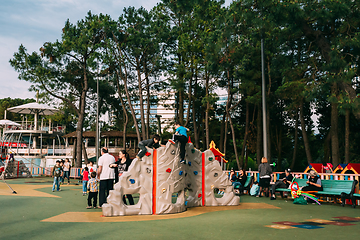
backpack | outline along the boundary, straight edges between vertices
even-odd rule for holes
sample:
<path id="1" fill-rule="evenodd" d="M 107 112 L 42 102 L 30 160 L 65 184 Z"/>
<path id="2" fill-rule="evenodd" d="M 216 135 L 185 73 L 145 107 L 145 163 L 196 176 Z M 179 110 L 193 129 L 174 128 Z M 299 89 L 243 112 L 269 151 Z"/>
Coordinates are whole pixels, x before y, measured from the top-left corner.
<path id="1" fill-rule="evenodd" d="M 255 196 L 259 194 L 260 188 L 257 184 L 253 184 L 250 190 L 250 194 L 251 196 Z"/>

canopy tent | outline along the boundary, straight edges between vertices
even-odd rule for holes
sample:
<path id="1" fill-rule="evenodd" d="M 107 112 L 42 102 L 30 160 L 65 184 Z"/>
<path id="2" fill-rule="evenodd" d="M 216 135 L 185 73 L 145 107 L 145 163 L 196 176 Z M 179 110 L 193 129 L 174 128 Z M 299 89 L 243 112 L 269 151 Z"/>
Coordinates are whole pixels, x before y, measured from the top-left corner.
<path id="1" fill-rule="evenodd" d="M 55 108 L 49 106 L 45 104 L 42 104 L 35 102 L 31 103 L 30 103 L 22 105 L 9 108 L 6 110 L 8 111 L 21 114 L 29 114 L 48 115 L 52 115 L 58 112 L 59 110 Z"/>
<path id="2" fill-rule="evenodd" d="M 2 119 L 4 120 L 0 120 L 0 126 L 19 126 L 22 124 L 17 123 L 7 119 Z"/>
<path id="3" fill-rule="evenodd" d="M 42 104 L 35 102 L 31 103 L 25 104 L 22 105 L 9 108 L 6 110 L 8 111 L 20 114 L 34 114 L 34 124 L 35 130 L 37 130 L 37 126 L 38 118 L 39 115 L 52 115 L 60 111 L 60 110 L 57 109 L 49 106 L 45 104 Z"/>

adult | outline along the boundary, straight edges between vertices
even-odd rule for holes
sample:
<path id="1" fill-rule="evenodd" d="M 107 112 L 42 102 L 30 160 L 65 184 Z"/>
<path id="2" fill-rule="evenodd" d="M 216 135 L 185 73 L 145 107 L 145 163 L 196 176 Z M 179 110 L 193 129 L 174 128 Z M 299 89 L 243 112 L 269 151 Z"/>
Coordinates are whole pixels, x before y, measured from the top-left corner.
<path id="1" fill-rule="evenodd" d="M 305 186 L 300 190 L 305 191 L 322 191 L 323 189 L 320 177 L 318 175 L 315 170 L 310 170 L 308 175 L 309 177 L 308 181 L 306 182 L 307 184 L 307 186 Z"/>
<path id="2" fill-rule="evenodd" d="M 115 176 L 114 169 L 110 168 L 110 164 L 116 163 L 115 162 L 115 158 L 111 155 L 108 153 L 108 149 L 105 147 L 101 149 L 101 156 L 98 161 L 98 166 L 97 175 L 100 180 L 99 199 L 99 206 L 102 207 L 103 203 L 105 203 L 110 190 L 113 190 L 113 183 Z"/>
<path id="3" fill-rule="evenodd" d="M 124 172 L 128 171 L 129 166 L 130 166 L 132 161 L 130 158 L 128 153 L 124 150 L 120 150 L 119 155 L 118 161 L 117 161 L 113 164 L 110 165 L 110 167 L 115 169 L 115 182 L 116 184 L 119 180 L 119 178 Z M 131 194 L 126 194 L 127 199 L 128 197 L 129 203 L 130 205 L 134 205 L 134 202 Z M 126 204 L 125 194 L 124 196 L 123 194 L 123 202 Z"/>
<path id="4" fill-rule="evenodd" d="M 290 169 L 286 169 L 284 175 L 280 177 L 280 180 L 276 181 L 276 183 L 272 185 L 271 192 L 271 200 L 275 200 L 276 198 L 275 193 L 277 188 L 288 188 L 291 183 L 293 179 L 293 176 L 291 175 L 291 171 Z M 281 191 L 281 196 L 283 196 L 282 193 Z"/>
<path id="5" fill-rule="evenodd" d="M 258 195 L 257 196 L 257 197 L 261 197 L 262 192 L 265 192 L 265 197 L 266 196 L 268 196 L 268 194 L 270 183 L 271 178 L 272 170 L 271 166 L 270 166 L 266 157 L 262 157 L 261 162 L 261 163 L 258 168 L 259 174 L 259 179 L 260 177 L 259 184 L 260 190 Z M 265 191 L 264 190 L 265 188 Z"/>
<path id="6" fill-rule="evenodd" d="M 64 162 L 63 167 L 64 173 L 63 182 L 66 177 L 68 179 L 68 183 L 67 183 L 69 186 L 70 182 L 70 171 L 71 165 L 68 158 L 65 159 L 65 164 Z"/>

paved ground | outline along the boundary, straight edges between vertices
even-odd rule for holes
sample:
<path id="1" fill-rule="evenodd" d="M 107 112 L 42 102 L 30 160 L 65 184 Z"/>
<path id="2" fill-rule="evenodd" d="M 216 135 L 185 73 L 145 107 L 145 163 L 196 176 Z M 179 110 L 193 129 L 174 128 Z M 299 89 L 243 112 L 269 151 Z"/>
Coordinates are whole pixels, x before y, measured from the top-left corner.
<path id="1" fill-rule="evenodd" d="M 18 194 L 12 194 L 10 190 L 4 183 L 0 183 L 0 239 L 121 239 L 228 239 L 333 239 L 337 238 L 350 239 L 358 239 L 360 235 L 360 207 L 354 209 L 349 206 L 343 207 L 332 204 L 324 204 L 320 206 L 311 204 L 305 206 L 292 204 L 292 200 L 281 200 L 271 201 L 267 198 L 256 198 L 248 196 L 241 196 L 241 205 L 237 207 L 203 208 L 193 208 L 184 213 L 164 216 L 141 216 L 106 218 L 101 217 L 101 209 L 86 209 L 86 197 L 82 195 L 81 185 L 63 186 L 61 192 L 51 192 L 51 178 L 32 178 L 30 179 L 16 179 L 7 181 Z"/>

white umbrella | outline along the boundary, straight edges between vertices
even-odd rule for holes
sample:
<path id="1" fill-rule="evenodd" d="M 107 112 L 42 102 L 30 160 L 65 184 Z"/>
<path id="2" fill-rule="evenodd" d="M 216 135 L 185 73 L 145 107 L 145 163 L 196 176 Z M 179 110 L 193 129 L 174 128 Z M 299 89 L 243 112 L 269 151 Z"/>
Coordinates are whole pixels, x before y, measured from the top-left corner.
<path id="1" fill-rule="evenodd" d="M 20 126 L 21 124 L 11 121 L 12 120 L 2 119 L 4 120 L 0 120 L 0 126 L 6 126 L 4 125 L 11 126 Z"/>
<path id="2" fill-rule="evenodd" d="M 48 115 L 52 115 L 59 111 L 58 109 L 51 107 L 45 104 L 41 104 L 34 102 L 32 103 L 30 103 L 22 105 L 9 108 L 7 110 L 11 112 L 22 114 L 29 114 Z"/>

